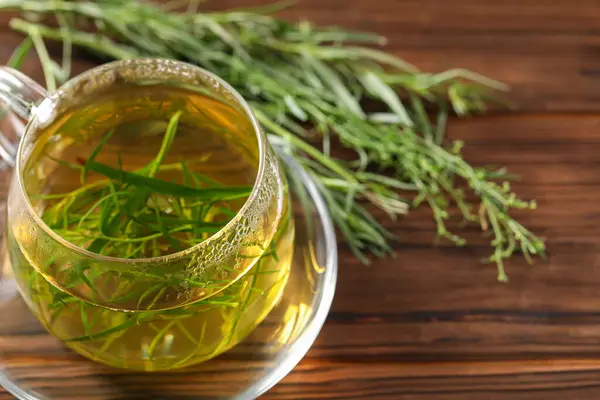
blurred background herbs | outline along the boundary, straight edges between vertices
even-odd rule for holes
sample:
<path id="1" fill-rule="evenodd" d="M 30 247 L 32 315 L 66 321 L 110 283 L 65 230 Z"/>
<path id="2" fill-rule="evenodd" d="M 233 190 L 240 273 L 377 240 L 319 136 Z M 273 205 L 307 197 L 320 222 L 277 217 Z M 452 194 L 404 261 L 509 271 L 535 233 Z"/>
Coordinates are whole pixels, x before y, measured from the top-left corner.
<path id="1" fill-rule="evenodd" d="M 196 1 L 176 2 L 160 5 L 132 0 L 66 1 L 58 0 L 0 0 L 0 10 L 20 12 L 21 17 L 11 19 L 10 27 L 28 36 L 10 60 L 16 68 L 30 49 L 35 49 L 40 59 L 48 89 L 52 91 L 70 76 L 73 45 L 85 49 L 103 61 L 144 57 L 170 58 L 193 63 L 218 75 L 235 87 L 251 105 L 257 117 L 272 141 L 280 145 L 306 168 L 318 184 L 336 224 L 352 251 L 361 262 L 368 263 L 371 254 L 381 257 L 393 252 L 389 242 L 394 239 L 371 214 L 376 207 L 394 219 L 421 205 L 430 206 L 437 226 L 437 235 L 460 245 L 466 240 L 446 227 L 448 220 L 454 217 L 478 225 L 490 241 L 491 254 L 487 260 L 498 265 L 498 280 L 507 281 L 503 261 L 519 251 L 530 261 L 532 255 L 544 255 L 544 242 L 512 217 L 511 209 L 535 209 L 535 202 L 522 200 L 510 189 L 509 176 L 503 168 L 473 167 L 461 156 L 462 142 L 448 140 L 445 136 L 447 118 L 452 114 L 462 117 L 485 111 L 488 104 L 496 102 L 496 92 L 508 89 L 503 84 L 466 70 L 456 69 L 434 74 L 422 72 L 403 60 L 373 47 L 385 44 L 386 40 L 375 34 L 317 27 L 306 21 L 295 23 L 283 21 L 272 14 L 287 5 L 281 3 L 251 10 L 232 9 L 218 12 L 201 12 Z M 45 45 L 45 39 L 63 42 L 63 58 L 60 65 L 51 59 Z M 354 160 L 332 154 L 333 143 L 339 143 L 356 156 Z"/>

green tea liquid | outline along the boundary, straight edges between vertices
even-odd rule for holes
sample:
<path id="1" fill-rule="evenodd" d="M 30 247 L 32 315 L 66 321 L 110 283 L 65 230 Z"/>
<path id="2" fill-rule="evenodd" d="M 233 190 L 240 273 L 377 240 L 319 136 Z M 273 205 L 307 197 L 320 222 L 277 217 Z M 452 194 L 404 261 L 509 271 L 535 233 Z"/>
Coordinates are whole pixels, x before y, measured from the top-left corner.
<path id="1" fill-rule="evenodd" d="M 255 137 L 240 131 L 242 115 L 219 101 L 184 89 L 162 86 L 144 86 L 112 91 L 63 114 L 41 131 L 32 147 L 23 173 L 24 187 L 37 214 L 57 234 L 75 246 L 106 257 L 137 259 L 179 254 L 209 238 L 228 224 L 245 203 L 244 187 L 251 188 L 256 179 L 259 155 Z M 287 281 L 292 256 L 293 226 L 286 197 L 279 217 L 280 223 L 271 241 L 253 244 L 259 251 L 249 270 L 233 282 L 178 281 L 166 265 L 163 269 L 102 272 L 102 263 L 86 266 L 47 256 L 42 266 L 37 256 L 44 245 L 28 228 L 28 221 L 12 218 L 8 236 L 12 265 L 22 293 L 29 306 L 50 332 L 78 352 L 94 360 L 118 367 L 152 371 L 182 367 L 210 359 L 238 343 L 265 317 L 279 299 Z M 177 306 L 178 299 L 207 288 L 218 283 L 219 289 L 196 301 Z M 177 194 L 182 187 L 192 190 L 216 189 L 217 194 L 208 199 L 202 194 Z M 57 271 L 69 277 L 70 287 L 46 271 Z M 173 133 L 170 143 L 164 138 Z M 228 266 L 222 265 L 225 277 Z"/>

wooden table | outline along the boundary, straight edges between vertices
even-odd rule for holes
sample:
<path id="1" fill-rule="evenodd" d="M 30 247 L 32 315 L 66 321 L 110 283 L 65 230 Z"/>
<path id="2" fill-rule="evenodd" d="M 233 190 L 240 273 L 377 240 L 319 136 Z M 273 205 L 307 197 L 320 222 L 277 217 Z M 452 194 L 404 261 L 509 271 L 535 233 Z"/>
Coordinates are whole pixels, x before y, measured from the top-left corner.
<path id="1" fill-rule="evenodd" d="M 313 348 L 295 370 L 266 395 L 266 399 L 600 399 L 600 228 L 600 74 L 600 2 L 593 0 L 485 0 L 306 0 L 283 15 L 292 19 L 305 18 L 320 23 L 380 32 L 391 40 L 388 49 L 430 72 L 458 66 L 468 68 L 509 83 L 519 110 L 451 123 L 450 137 L 467 140 L 466 159 L 475 164 L 503 164 L 524 179 L 514 187 L 525 197 L 538 199 L 539 211 L 518 215 L 525 224 L 548 239 L 549 260 L 530 266 L 517 257 L 507 265 L 510 284 L 497 283 L 494 267 L 477 262 L 490 250 L 475 231 L 466 232 L 471 244 L 461 250 L 444 243 L 434 248 L 433 224 L 428 210 L 418 210 L 401 223 L 386 222 L 386 226 L 400 236 L 396 257 L 377 261 L 367 268 L 357 263 L 344 244 L 340 244 L 340 273 L 336 297 L 330 316 Z M 4 27 L 0 49 L 4 61 L 20 38 Z M 240 5 L 240 1 L 230 0 L 223 6 Z M 27 71 L 41 79 L 41 71 Z M 4 392 L 0 392 L 0 400 L 11 398 Z M 244 4 L 258 4 L 257 0 L 247 0 Z"/>

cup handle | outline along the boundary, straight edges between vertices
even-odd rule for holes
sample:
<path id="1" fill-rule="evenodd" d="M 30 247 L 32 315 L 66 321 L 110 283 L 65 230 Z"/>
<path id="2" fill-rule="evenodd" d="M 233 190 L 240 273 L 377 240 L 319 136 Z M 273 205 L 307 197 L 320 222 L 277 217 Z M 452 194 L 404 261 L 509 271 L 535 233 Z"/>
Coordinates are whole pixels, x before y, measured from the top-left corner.
<path id="1" fill-rule="evenodd" d="M 0 170 L 15 167 L 18 146 L 33 107 L 48 95 L 44 88 L 26 75 L 16 70 L 6 66 L 0 66 Z M 3 302 L 9 301 L 17 295 L 16 285 L 13 279 L 6 249 L 6 196 L 0 196 L 0 307 Z"/>
<path id="2" fill-rule="evenodd" d="M 24 132 L 26 122 L 29 118 L 33 106 L 41 100 L 48 96 L 47 91 L 39 84 L 24 74 L 16 70 L 6 66 L 0 66 L 0 157 L 5 164 L 4 166 L 14 167 L 16 158 L 19 141 Z"/>

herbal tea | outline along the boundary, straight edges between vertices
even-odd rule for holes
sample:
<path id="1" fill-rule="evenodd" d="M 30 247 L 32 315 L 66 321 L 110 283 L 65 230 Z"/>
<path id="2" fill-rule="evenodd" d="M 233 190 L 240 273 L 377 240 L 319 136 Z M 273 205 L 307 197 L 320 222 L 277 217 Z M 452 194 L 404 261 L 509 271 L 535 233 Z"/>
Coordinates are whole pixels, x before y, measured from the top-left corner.
<path id="1" fill-rule="evenodd" d="M 260 153 L 256 135 L 248 133 L 247 117 L 217 98 L 188 89 L 156 84 L 140 86 L 122 84 L 62 113 L 46 126 L 40 127 L 37 137 L 26 150 L 28 158 L 22 169 L 22 184 L 36 214 L 54 232 L 42 237 L 30 228 L 36 221 L 18 215 L 11 219 L 8 236 L 12 266 L 27 304 L 51 333 L 84 356 L 113 366 L 144 370 L 157 370 L 181 367 L 207 360 L 235 345 L 267 315 L 285 288 L 292 256 L 293 226 L 284 181 L 267 183 L 281 185 L 280 206 L 267 208 L 269 221 L 277 221 L 273 233 L 260 232 L 242 213 L 260 171 Z M 64 248 L 50 246 L 55 234 L 68 242 Z M 236 258 L 222 256 L 235 245 Z"/>

